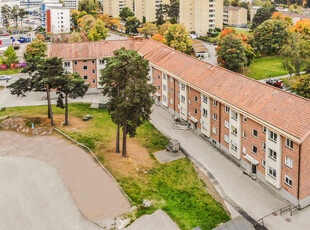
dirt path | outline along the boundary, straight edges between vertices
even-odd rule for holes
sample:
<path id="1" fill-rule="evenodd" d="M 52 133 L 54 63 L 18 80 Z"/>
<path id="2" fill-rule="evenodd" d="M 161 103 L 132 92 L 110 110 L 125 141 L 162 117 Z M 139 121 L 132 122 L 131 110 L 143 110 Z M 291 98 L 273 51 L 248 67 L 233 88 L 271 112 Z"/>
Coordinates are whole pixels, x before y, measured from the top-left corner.
<path id="1" fill-rule="evenodd" d="M 110 219 L 130 211 L 130 205 L 115 183 L 101 167 L 95 162 L 93 158 L 80 148 L 66 140 L 57 136 L 41 136 L 29 137 L 13 132 L 0 132 L 0 156 L 21 156 L 32 157 L 44 161 L 54 167 L 60 175 L 79 209 L 84 215 L 88 219 L 92 221 L 97 221 L 105 219 Z"/>

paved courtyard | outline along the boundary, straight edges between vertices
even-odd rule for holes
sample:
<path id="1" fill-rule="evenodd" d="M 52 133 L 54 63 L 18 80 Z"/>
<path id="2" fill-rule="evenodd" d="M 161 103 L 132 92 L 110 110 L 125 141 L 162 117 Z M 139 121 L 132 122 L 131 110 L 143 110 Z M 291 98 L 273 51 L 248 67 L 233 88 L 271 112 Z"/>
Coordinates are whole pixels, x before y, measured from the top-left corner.
<path id="1" fill-rule="evenodd" d="M 98 222 L 104 220 L 112 220 L 116 217 L 130 211 L 130 204 L 122 193 L 117 185 L 112 179 L 94 160 L 92 156 L 79 147 L 63 138 L 56 136 L 41 136 L 29 137 L 13 132 L 6 132 L 0 132 L 0 156 L 13 156 L 34 158 L 45 162 L 56 169 L 73 199 L 76 206 L 87 219 L 93 222 Z M 57 197 L 41 193 L 45 200 L 55 200 Z M 32 204 L 43 208 L 46 201 L 42 201 L 38 199 L 39 204 Z M 22 178 L 34 179 L 30 173 L 29 177 L 25 171 Z M 12 185 L 12 190 L 19 190 L 18 183 Z M 29 218 L 34 221 L 36 217 L 30 214 Z M 32 188 L 27 188 L 27 183 L 24 183 L 25 189 L 34 189 Z M 10 178 L 10 173 L 5 173 L 6 177 Z M 58 207 L 66 210 L 66 205 Z M 12 175 L 11 177 L 18 178 L 18 175 Z M 18 202 L 24 202 L 21 198 Z M 59 229 L 68 229 L 64 227 Z M 15 213 L 12 211 L 11 216 Z M 9 229 L 7 228 L 0 228 L 1 229 Z M 3 195 L 1 192 L 0 197 Z M 31 187 L 31 183 L 28 185 Z M 20 220 L 17 218 L 17 222 Z"/>
<path id="2" fill-rule="evenodd" d="M 57 230 L 63 229 L 70 230 L 97 230 L 101 229 L 94 224 L 88 221 L 79 211 L 59 175 L 55 169 L 42 161 L 26 157 L 7 157 L 0 156 L 0 181 L 1 185 L 0 192 L 0 229 L 7 230 L 40 230 L 44 229 Z"/>
<path id="3" fill-rule="evenodd" d="M 216 188 L 225 201 L 233 217 L 238 216 L 242 212 L 257 220 L 287 205 L 287 201 L 274 194 L 270 190 L 263 187 L 249 177 L 243 174 L 242 170 L 223 155 L 206 140 L 190 131 L 173 129 L 174 122 L 171 114 L 165 109 L 159 106 L 153 106 L 153 112 L 151 115 L 151 121 L 162 133 L 171 138 L 177 139 L 195 163 L 210 179 L 214 184 Z M 291 217 L 288 212 L 284 213 L 281 217 L 280 215 L 275 216 L 271 215 L 264 220 L 267 228 L 274 230 L 299 230 L 310 229 L 310 223 L 309 219 L 310 213 L 310 208 L 307 208 L 302 211 L 296 213 Z"/>

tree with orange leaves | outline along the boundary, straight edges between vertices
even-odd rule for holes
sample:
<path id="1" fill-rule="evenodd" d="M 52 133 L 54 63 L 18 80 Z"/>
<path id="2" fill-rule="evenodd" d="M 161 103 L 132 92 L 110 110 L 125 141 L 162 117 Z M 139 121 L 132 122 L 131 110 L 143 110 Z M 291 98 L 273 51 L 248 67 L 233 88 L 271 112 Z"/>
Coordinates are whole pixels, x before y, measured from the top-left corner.
<path id="1" fill-rule="evenodd" d="M 293 25 L 292 32 L 297 32 L 304 36 L 305 37 L 309 38 L 310 36 L 310 19 L 303 19 L 305 20 L 301 20 L 296 23 L 294 27 Z"/>
<path id="2" fill-rule="evenodd" d="M 168 43 L 167 42 L 167 40 L 160 34 L 156 34 L 154 35 L 150 38 L 156 41 L 158 41 L 164 44 Z"/>
<path id="3" fill-rule="evenodd" d="M 284 16 L 282 12 L 274 12 L 272 15 L 272 19 L 275 20 L 279 20 L 287 22 L 288 25 L 292 25 L 292 18 L 288 16 Z"/>

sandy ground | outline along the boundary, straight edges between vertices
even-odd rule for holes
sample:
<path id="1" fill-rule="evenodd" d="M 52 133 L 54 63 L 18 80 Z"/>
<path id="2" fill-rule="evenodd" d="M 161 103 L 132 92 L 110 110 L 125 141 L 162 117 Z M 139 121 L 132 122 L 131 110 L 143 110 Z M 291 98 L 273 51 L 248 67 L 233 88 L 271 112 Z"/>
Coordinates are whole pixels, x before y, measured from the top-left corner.
<path id="1" fill-rule="evenodd" d="M 55 168 L 60 175 L 79 209 L 86 218 L 92 221 L 96 221 L 114 218 L 122 214 L 127 213 L 130 209 L 130 205 L 115 183 L 101 167 L 96 163 L 92 157 L 83 150 L 70 142 L 58 136 L 41 136 L 29 137 L 13 132 L 0 132 L 0 156 L 21 156 L 32 157 L 44 161 Z"/>
<path id="2" fill-rule="evenodd" d="M 41 229 L 58 230 L 62 229 L 71 230 L 98 230 L 101 228 L 90 222 L 80 213 L 75 204 L 58 173 L 54 168 L 42 161 L 36 159 L 25 157 L 7 157 L 0 157 L 0 214 L 0 229 L 13 230 L 43 230 Z"/>

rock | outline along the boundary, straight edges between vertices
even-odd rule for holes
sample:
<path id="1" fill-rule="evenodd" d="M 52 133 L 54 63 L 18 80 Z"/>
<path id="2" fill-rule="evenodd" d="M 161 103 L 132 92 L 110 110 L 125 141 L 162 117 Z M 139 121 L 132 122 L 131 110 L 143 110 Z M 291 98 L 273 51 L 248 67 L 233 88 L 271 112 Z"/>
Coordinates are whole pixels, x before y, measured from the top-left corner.
<path id="1" fill-rule="evenodd" d="M 144 207 L 148 207 L 152 206 L 152 201 L 151 201 L 144 199 L 143 201 L 143 205 Z"/>
<path id="2" fill-rule="evenodd" d="M 93 116 L 91 115 L 85 115 L 86 118 L 88 118 L 88 120 L 93 119 Z"/>

